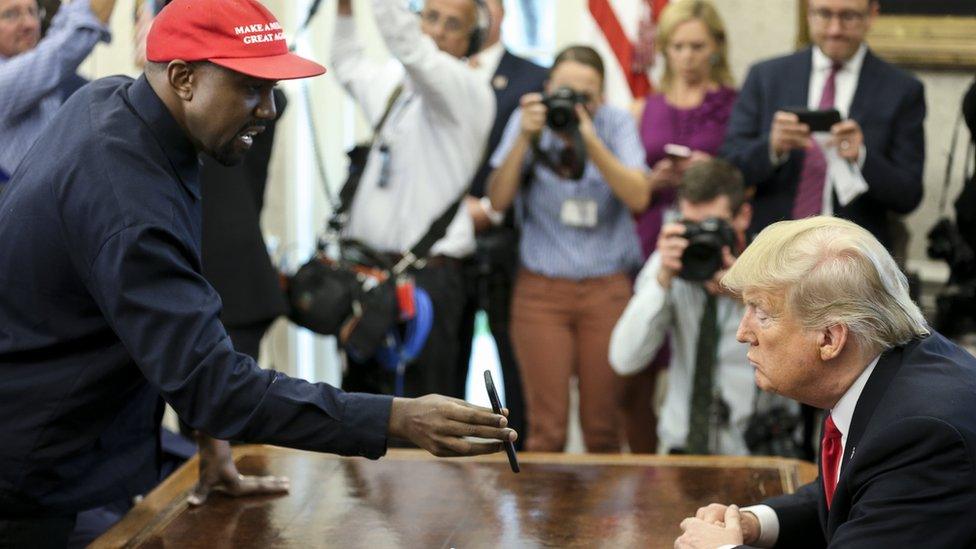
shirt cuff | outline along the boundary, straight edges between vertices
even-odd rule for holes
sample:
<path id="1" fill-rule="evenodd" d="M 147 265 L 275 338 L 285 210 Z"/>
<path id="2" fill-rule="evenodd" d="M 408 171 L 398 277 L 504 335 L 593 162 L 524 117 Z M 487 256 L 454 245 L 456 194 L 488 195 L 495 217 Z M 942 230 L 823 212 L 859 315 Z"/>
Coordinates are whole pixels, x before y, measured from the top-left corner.
<path id="1" fill-rule="evenodd" d="M 393 397 L 384 395 L 378 395 L 362 393 L 344 393 L 343 431 L 346 436 L 355 441 L 354 448 L 357 455 L 371 459 L 377 459 L 385 455 L 387 449 L 389 422 Z"/>
<path id="2" fill-rule="evenodd" d="M 866 147 L 863 143 L 861 145 L 857 162 L 859 169 L 863 169 L 866 159 L 867 151 Z"/>
<path id="3" fill-rule="evenodd" d="M 770 548 L 774 546 L 778 538 L 779 530 L 779 523 L 777 514 L 770 506 L 761 504 L 741 508 L 741 512 L 750 512 L 756 516 L 760 525 L 760 534 L 754 546 L 761 548 Z"/>
<path id="4" fill-rule="evenodd" d="M 504 221 L 506 215 L 502 212 L 496 211 L 492 206 L 490 199 L 486 196 L 480 198 L 480 205 L 493 226 L 500 226 Z"/>

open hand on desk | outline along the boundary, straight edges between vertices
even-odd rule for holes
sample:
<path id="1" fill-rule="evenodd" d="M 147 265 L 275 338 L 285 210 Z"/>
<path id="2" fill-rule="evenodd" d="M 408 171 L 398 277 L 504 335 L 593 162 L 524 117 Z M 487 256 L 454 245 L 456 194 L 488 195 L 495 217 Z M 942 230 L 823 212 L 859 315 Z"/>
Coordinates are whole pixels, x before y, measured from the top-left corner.
<path id="1" fill-rule="evenodd" d="M 222 492 L 235 497 L 283 493 L 287 493 L 289 489 L 289 479 L 285 477 L 263 476 L 247 476 L 239 474 L 233 459 L 232 453 L 228 442 L 211 438 L 198 432 L 197 437 L 199 452 L 199 481 L 187 499 L 190 505 L 195 506 L 203 504 L 212 492 Z"/>
<path id="2" fill-rule="evenodd" d="M 755 515 L 749 512 L 741 512 L 737 506 L 733 505 L 728 506 L 714 503 L 705 507 L 699 508 L 695 517 L 690 517 L 683 520 L 680 525 L 684 533 L 675 540 L 674 548 L 679 549 L 705 548 L 712 549 L 726 545 L 738 545 L 755 543 L 759 536 L 759 523 Z"/>
<path id="3" fill-rule="evenodd" d="M 493 413 L 490 409 L 479 407 L 458 399 L 437 395 L 428 395 L 418 398 L 394 398 L 391 410 L 388 436 L 408 441 L 438 457 L 453 457 L 479 455 L 501 451 L 503 445 L 499 442 L 475 442 L 463 438 L 468 436 L 501 441 L 507 440 L 516 441 L 517 435 L 515 431 L 507 427 L 507 418 Z M 503 414 L 507 415 L 507 410 L 503 410 Z"/>

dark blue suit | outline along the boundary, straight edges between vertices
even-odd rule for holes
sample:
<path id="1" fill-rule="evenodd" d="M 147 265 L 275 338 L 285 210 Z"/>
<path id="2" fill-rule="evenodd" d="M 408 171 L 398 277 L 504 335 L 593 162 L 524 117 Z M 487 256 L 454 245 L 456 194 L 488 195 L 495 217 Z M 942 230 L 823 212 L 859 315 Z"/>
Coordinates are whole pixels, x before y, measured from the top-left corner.
<path id="1" fill-rule="evenodd" d="M 456 396 L 463 397 L 470 357 L 475 315 L 479 308 L 486 307 L 490 328 L 495 340 L 504 379 L 506 405 L 509 409 L 509 425 L 520 433 L 518 445 L 525 439 L 525 423 L 523 397 L 518 367 L 509 338 L 509 304 L 517 254 L 518 237 L 511 216 L 507 216 L 505 225 L 478 235 L 476 254 L 465 265 L 466 296 L 460 333 L 461 345 L 458 363 L 458 384 Z M 491 84 L 496 97 L 496 116 L 486 148 L 484 160 L 472 181 L 470 194 L 480 197 L 485 195 L 487 180 L 491 172 L 488 160 L 500 141 L 504 129 L 512 114 L 518 108 L 522 95 L 533 92 L 541 92 L 549 70 L 505 51 L 494 74 Z"/>
<path id="2" fill-rule="evenodd" d="M 478 197 L 485 196 L 487 179 L 491 171 L 488 159 L 497 147 L 511 115 L 519 107 L 521 96 L 533 92 L 542 92 L 549 70 L 526 59 L 514 55 L 506 50 L 501 59 L 491 82 L 496 97 L 496 116 L 486 148 L 486 153 L 484 161 L 476 173 L 471 186 L 471 194 Z"/>
<path id="3" fill-rule="evenodd" d="M 850 118 L 858 122 L 863 131 L 867 153 L 862 172 L 869 190 L 842 208 L 834 197 L 834 214 L 857 223 L 871 232 L 884 244 L 889 244 L 887 213 L 906 214 L 914 210 L 921 201 L 923 190 L 922 178 L 925 149 L 923 123 L 926 111 L 923 86 L 915 77 L 877 58 L 869 50 L 865 57 L 850 110 Z M 748 184 L 757 188 L 753 203 L 754 213 L 751 230 L 758 231 L 774 222 L 790 218 L 805 152 L 793 150 L 784 164 L 775 167 L 770 160 L 769 132 L 775 112 L 785 107 L 807 105 L 813 51 L 809 48 L 793 54 L 759 63 L 751 68 L 733 110 L 720 154 L 738 166 L 742 171 Z"/>
<path id="4" fill-rule="evenodd" d="M 776 511 L 781 527 L 776 547 L 976 547 L 976 418 L 976 358 L 938 334 L 884 352 L 858 400 L 846 442 L 839 481 L 828 513 L 821 478 L 791 494 L 764 502 Z"/>

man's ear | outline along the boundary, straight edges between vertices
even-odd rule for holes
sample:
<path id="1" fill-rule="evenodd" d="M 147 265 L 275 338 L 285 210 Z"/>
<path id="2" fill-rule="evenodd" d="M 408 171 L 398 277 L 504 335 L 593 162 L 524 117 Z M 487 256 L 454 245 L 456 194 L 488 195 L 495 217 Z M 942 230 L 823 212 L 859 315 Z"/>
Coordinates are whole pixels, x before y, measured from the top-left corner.
<path id="1" fill-rule="evenodd" d="M 185 101 L 190 101 L 193 97 L 193 86 L 195 78 L 194 67 L 188 63 L 182 60 L 172 60 L 167 67 L 167 81 L 169 85 L 173 90 L 175 94 Z"/>
<path id="2" fill-rule="evenodd" d="M 732 223 L 735 230 L 744 234 L 748 229 L 752 221 L 753 211 L 750 202 L 743 202 L 733 217 Z"/>
<path id="3" fill-rule="evenodd" d="M 839 356 L 846 346 L 850 334 L 847 326 L 842 324 L 833 324 L 821 330 L 818 336 L 818 348 L 821 360 L 826 362 Z"/>

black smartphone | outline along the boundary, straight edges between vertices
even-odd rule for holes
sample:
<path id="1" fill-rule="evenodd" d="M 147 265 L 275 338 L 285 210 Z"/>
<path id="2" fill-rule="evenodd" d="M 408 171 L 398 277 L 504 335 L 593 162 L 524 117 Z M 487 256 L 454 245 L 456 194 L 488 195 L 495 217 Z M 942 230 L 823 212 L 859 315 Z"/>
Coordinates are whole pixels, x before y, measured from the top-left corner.
<path id="1" fill-rule="evenodd" d="M 491 374 L 490 370 L 484 370 L 484 379 L 490 402 L 494 413 L 501 414 L 502 410 L 500 402 Z M 505 448 L 511 468 L 514 473 L 518 473 L 520 469 L 513 442 L 507 439 L 503 444 Z"/>
<path id="2" fill-rule="evenodd" d="M 832 126 L 840 122 L 842 117 L 837 109 L 823 109 L 825 110 L 810 109 L 803 107 L 788 107 L 783 109 L 786 112 L 795 113 L 798 117 L 800 122 L 808 125 L 811 132 L 829 132 Z"/>

